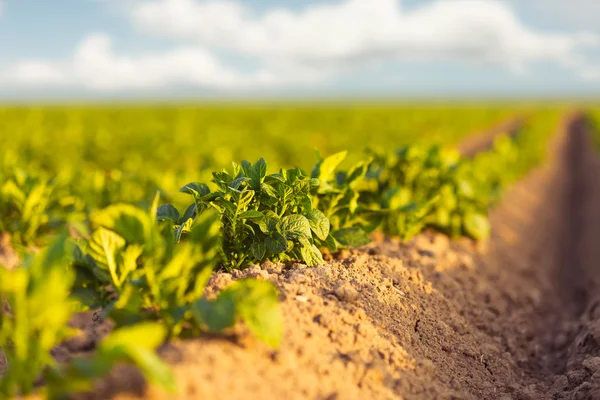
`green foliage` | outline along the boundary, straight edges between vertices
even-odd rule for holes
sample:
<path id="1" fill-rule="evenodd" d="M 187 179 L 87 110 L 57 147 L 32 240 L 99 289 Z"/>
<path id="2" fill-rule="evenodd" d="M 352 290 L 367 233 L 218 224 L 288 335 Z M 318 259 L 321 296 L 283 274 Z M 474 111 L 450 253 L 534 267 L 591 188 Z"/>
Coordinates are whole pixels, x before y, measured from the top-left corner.
<path id="1" fill-rule="evenodd" d="M 45 243 L 39 239 L 57 229 L 66 226 L 68 222 L 82 230 L 80 223 L 84 218 L 82 202 L 74 196 L 64 193 L 64 188 L 54 179 L 49 179 L 40 174 L 30 174 L 19 168 L 11 168 L 3 172 L 0 169 L 0 178 L 2 182 L 0 186 L 0 231 L 9 232 L 15 244 L 19 246 L 33 246 Z"/>
<path id="2" fill-rule="evenodd" d="M 77 331 L 69 327 L 68 323 L 75 308 L 71 293 L 71 286 L 75 280 L 75 274 L 69 267 L 68 255 L 72 246 L 63 235 L 57 239 L 41 254 L 27 258 L 23 265 L 13 270 L 0 269 L 0 298 L 3 302 L 0 317 L 0 347 L 6 356 L 7 368 L 0 378 L 0 394 L 5 396 L 29 395 L 41 378 L 48 384 L 47 393 L 50 398 L 60 397 L 65 394 L 91 389 L 93 380 L 105 376 L 116 363 L 129 363 L 138 367 L 147 379 L 170 390 L 174 390 L 174 381 L 168 369 L 153 352 L 166 338 L 166 329 L 159 324 L 145 323 L 113 331 L 103 340 L 90 358 L 76 358 L 65 365 L 58 365 L 51 354 L 51 350 L 66 339 L 76 336 Z"/>
<path id="3" fill-rule="evenodd" d="M 47 368 L 56 365 L 50 353 L 52 348 L 73 334 L 67 323 L 71 315 L 72 305 L 69 296 L 70 286 L 73 280 L 73 275 L 65 266 L 66 238 L 62 237 L 57 240 L 45 251 L 36 257 L 28 257 L 21 267 L 10 271 L 0 267 L 0 301 L 5 303 L 1 304 L 0 315 L 0 346 L 3 350 L 7 360 L 8 368 L 0 378 L 0 394 L 11 396 L 31 393 L 38 378 Z"/>
<path id="4" fill-rule="evenodd" d="M 277 302 L 277 293 L 272 283 L 248 281 L 235 283 L 234 289 L 225 290 L 216 301 L 209 301 L 203 297 L 205 286 L 222 251 L 221 238 L 221 228 L 216 210 L 209 209 L 189 221 L 184 242 L 176 243 L 175 234 L 180 228 L 176 224 L 181 220 L 177 212 L 165 206 L 153 207 L 149 212 L 129 205 L 122 204 L 111 206 L 92 215 L 92 221 L 96 228 L 89 240 L 76 248 L 74 267 L 79 278 L 76 282 L 74 294 L 89 307 L 103 307 L 105 314 L 116 322 L 118 326 L 128 326 L 147 320 L 161 321 L 167 327 L 169 335 L 180 335 L 185 329 L 195 331 L 204 327 L 218 331 L 230 327 L 239 319 L 245 321 L 251 331 L 271 345 L 277 345 L 281 333 L 280 311 Z M 295 225 L 292 217 L 282 220 L 287 228 L 281 231 L 296 234 L 302 229 Z M 261 314 L 260 327 L 254 328 L 256 319 L 246 310 L 250 307 Z M 199 186 L 193 189 L 188 185 L 186 190 L 197 190 Z M 256 300 L 257 296 L 264 296 L 263 300 Z"/>
<path id="5" fill-rule="evenodd" d="M 243 320 L 250 331 L 265 343 L 274 348 L 279 347 L 282 334 L 283 326 L 277 290 L 270 282 L 250 279 L 236 281 L 226 289 L 222 291 L 214 301 L 209 301 L 203 298 L 196 301 L 193 308 L 194 317 L 199 324 L 207 326 L 209 330 L 218 331 L 232 326 L 238 318 Z"/>
<path id="6" fill-rule="evenodd" d="M 182 326 L 185 308 L 193 301 L 202 296 L 206 282 L 212 272 L 219 245 L 218 229 L 214 214 L 207 213 L 195 221 L 189 232 L 189 241 L 176 246 L 171 222 L 157 222 L 155 216 L 156 209 L 145 211 L 130 205 L 121 204 L 108 207 L 93 214 L 91 219 L 95 229 L 90 238 L 76 248 L 74 266 L 80 278 L 76 283 L 76 295 L 85 291 L 100 294 L 86 304 L 90 307 L 105 306 L 105 312 L 120 325 L 128 325 L 143 319 L 160 319 L 166 323 L 171 333 L 178 333 Z M 80 296 L 81 301 L 87 301 L 90 296 Z M 108 294 L 104 288 L 111 288 Z"/>
<path id="7" fill-rule="evenodd" d="M 325 158 L 318 155 L 319 159 L 312 172 L 313 178 L 318 178 L 321 183 L 319 187 L 312 191 L 313 202 L 320 211 L 319 219 L 328 219 L 331 227 L 331 237 L 319 238 L 321 245 L 332 250 L 343 247 L 360 246 L 370 242 L 368 234 L 376 228 L 381 221 L 382 213 L 379 207 L 375 207 L 360 200 L 361 192 L 369 189 L 366 179 L 371 160 L 367 159 L 359 162 L 346 171 L 339 171 L 339 167 L 346 157 L 347 152 L 340 152 Z"/>
<path id="8" fill-rule="evenodd" d="M 320 184 L 318 179 L 306 177 L 300 169 L 281 170 L 277 173 L 267 175 L 267 165 L 264 159 L 259 159 L 255 164 L 245 161 L 240 164 L 233 163 L 233 172 L 222 171 L 213 173 L 213 182 L 218 188 L 212 192 L 206 184 L 189 183 L 180 190 L 194 196 L 194 203 L 187 210 L 193 210 L 196 216 L 202 215 L 207 210 L 216 210 L 220 217 L 222 242 L 221 253 L 223 268 L 241 268 L 268 260 L 286 261 L 292 259 L 301 259 L 311 266 L 323 263 L 322 256 L 316 244 L 318 240 L 326 240 L 329 234 L 329 224 L 320 212 L 312 206 L 310 192 Z M 192 223 L 189 217 L 185 222 L 181 219 L 172 220 L 178 241 L 182 237 L 176 233 L 181 230 L 185 234 L 188 228 L 182 229 L 183 224 Z M 166 210 L 174 210 L 174 207 L 167 205 L 160 209 L 165 211 L 158 214 L 157 219 L 166 219 Z M 172 211 L 168 212 L 174 216 L 179 214 Z"/>
<path id="9" fill-rule="evenodd" d="M 172 393 L 177 391 L 175 381 L 167 365 L 163 363 L 154 352 L 166 339 L 167 332 L 164 326 L 153 322 L 144 322 L 135 325 L 114 330 L 102 340 L 91 356 L 87 357 L 74 358 L 65 365 L 55 368 L 48 373 L 48 398 L 60 398 L 68 394 L 92 390 L 94 380 L 107 375 L 115 364 L 131 364 L 136 366 L 150 383 L 160 386 Z"/>
<path id="10" fill-rule="evenodd" d="M 283 170 L 276 174 L 267 175 L 267 165 L 263 158 L 254 164 L 244 161 L 239 165 L 234 163 L 233 173 L 224 171 L 213 173 L 213 182 L 218 188 L 213 192 L 206 184 L 190 183 L 180 190 L 194 196 L 194 203 L 188 207 L 183 218 L 173 205 L 159 207 L 157 219 L 171 221 L 177 241 L 186 235 L 195 217 L 210 209 L 216 209 L 220 216 L 222 237 L 221 262 L 225 269 L 241 268 L 267 260 L 282 261 L 297 259 L 314 266 L 322 262 L 320 249 L 328 248 L 331 252 L 340 248 L 365 245 L 370 241 L 369 233 L 378 228 L 387 234 L 407 240 L 427 228 L 433 228 L 454 237 L 466 236 L 479 240 L 488 239 L 491 229 L 487 216 L 489 210 L 509 184 L 516 180 L 543 155 L 548 136 L 540 118 L 514 137 L 499 136 L 491 149 L 479 153 L 473 158 L 462 157 L 456 149 L 415 144 L 402 147 L 393 154 L 371 151 L 370 157 L 344 170 L 340 168 L 347 155 L 346 150 L 318 160 L 309 179 L 299 169 Z"/>

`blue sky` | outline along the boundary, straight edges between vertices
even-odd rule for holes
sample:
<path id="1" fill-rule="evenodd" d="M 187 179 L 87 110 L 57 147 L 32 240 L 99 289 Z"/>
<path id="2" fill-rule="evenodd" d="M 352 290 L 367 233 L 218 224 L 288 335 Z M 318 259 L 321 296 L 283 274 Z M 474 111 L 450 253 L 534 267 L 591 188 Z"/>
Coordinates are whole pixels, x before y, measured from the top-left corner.
<path id="1" fill-rule="evenodd" d="M 503 96 L 593 96 L 600 91 L 600 25 L 593 20 L 600 12 L 600 0 L 388 0 L 283 1 L 200 0 L 0 0 L 0 99 L 20 99 L 250 97 L 325 97 Z"/>

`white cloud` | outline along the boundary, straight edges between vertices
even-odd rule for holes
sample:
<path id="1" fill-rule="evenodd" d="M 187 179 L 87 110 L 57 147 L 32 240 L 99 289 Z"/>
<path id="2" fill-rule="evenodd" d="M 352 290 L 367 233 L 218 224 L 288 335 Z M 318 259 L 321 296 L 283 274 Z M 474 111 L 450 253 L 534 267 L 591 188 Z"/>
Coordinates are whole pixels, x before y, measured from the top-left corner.
<path id="1" fill-rule="evenodd" d="M 412 11 L 404 11 L 398 0 L 351 0 L 331 5 L 316 5 L 296 13 L 284 10 L 273 10 L 258 15 L 240 3 L 223 0 L 204 1 L 184 0 L 156 0 L 142 2 L 130 11 L 134 24 L 146 33 L 193 41 L 203 45 L 226 49 L 254 56 L 275 66 L 281 63 L 317 68 L 322 66 L 355 67 L 368 62 L 396 59 L 413 60 L 456 60 L 474 63 L 493 63 L 521 70 L 535 61 L 552 61 L 563 63 L 575 54 L 580 47 L 586 44 L 586 36 L 538 33 L 522 25 L 508 6 L 496 0 L 440 0 L 426 4 Z"/>
<path id="2" fill-rule="evenodd" d="M 87 37 L 76 50 L 71 60 L 64 62 L 27 61 L 20 63 L 9 69 L 7 76 L 14 83 L 33 86 L 43 85 L 48 86 L 80 86 L 100 91 L 111 91 L 137 89 L 151 89 L 179 85 L 189 85 L 201 87 L 241 87 L 249 85 L 266 84 L 271 83 L 271 77 L 264 72 L 242 75 L 223 65 L 210 53 L 198 47 L 182 47 L 162 53 L 142 55 L 135 57 L 116 56 L 113 51 L 110 38 L 102 34 L 95 34 Z"/>
<path id="3" fill-rule="evenodd" d="M 20 62 L 9 70 L 7 77 L 10 81 L 32 86 L 50 86 L 67 84 L 69 80 L 65 73 L 65 69 L 56 64 L 46 62 L 37 60 L 32 60 L 30 61 L 24 61 Z"/>
<path id="4" fill-rule="evenodd" d="M 142 55 L 135 57 L 116 56 L 111 47 L 110 39 L 103 35 L 92 35 L 85 40 L 76 51 L 72 63 L 73 74 L 79 81 L 94 89 L 109 90 L 163 87 L 176 84 L 190 84 L 196 86 L 205 86 L 226 87 L 246 83 L 250 84 L 268 81 L 268 77 L 263 75 L 248 76 L 244 77 L 222 64 L 209 52 L 199 47 L 182 47 L 162 53 Z"/>
<path id="5" fill-rule="evenodd" d="M 13 82 L 34 85 L 67 85 L 107 91 L 146 89 L 183 85 L 198 87 L 229 88 L 287 85 L 322 82 L 350 71 L 397 61 L 448 60 L 475 65 L 498 65 L 518 72 L 527 71 L 536 62 L 550 62 L 575 71 L 582 77 L 592 78 L 596 70 L 585 58 L 585 48 L 598 45 L 598 37 L 588 34 L 543 33 L 529 28 L 519 21 L 510 6 L 499 0 L 436 0 L 409 11 L 403 9 L 401 0 L 347 0 L 333 4 L 313 4 L 300 11 L 274 9 L 259 13 L 241 0 L 133 0 L 127 14 L 133 26 L 143 34 L 171 39 L 177 43 L 172 50 L 125 56 L 116 54 L 107 35 L 90 35 L 81 42 L 70 59 L 59 62 L 31 61 L 19 63 L 11 68 L 6 75 Z M 241 72 L 246 69 L 232 63 L 228 64 L 214 54 L 225 52 L 251 60 L 258 66 L 255 72 Z"/>

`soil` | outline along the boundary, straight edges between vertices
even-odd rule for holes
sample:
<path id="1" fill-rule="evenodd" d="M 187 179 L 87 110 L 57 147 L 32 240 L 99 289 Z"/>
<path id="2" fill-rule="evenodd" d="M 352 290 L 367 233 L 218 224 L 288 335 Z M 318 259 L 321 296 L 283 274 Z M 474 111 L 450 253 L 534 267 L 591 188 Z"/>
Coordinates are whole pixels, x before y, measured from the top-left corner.
<path id="1" fill-rule="evenodd" d="M 327 265 L 311 268 L 299 263 L 285 264 L 267 263 L 230 274 L 216 273 L 207 287 L 208 297 L 238 278 L 247 277 L 270 280 L 278 285 L 285 322 L 284 338 L 280 350 L 268 349 L 239 326 L 226 334 L 168 343 L 159 352 L 172 366 L 180 388 L 179 396 L 170 396 L 153 387 L 146 386 L 139 374 L 129 367 L 118 368 L 91 393 L 81 398 L 278 399 L 600 399 L 600 246 L 600 163 L 588 142 L 589 127 L 580 115 L 574 114 L 566 118 L 549 150 L 550 160 L 514 186 L 490 215 L 494 231 L 488 243 L 475 243 L 468 240 L 450 241 L 444 236 L 429 231 L 404 244 L 382 236 L 367 246 L 347 252 Z M 64 344 L 55 354 L 62 360 L 88 349 L 111 328 L 95 316 L 80 317 L 79 323 L 87 327 L 87 334 L 78 344 Z"/>

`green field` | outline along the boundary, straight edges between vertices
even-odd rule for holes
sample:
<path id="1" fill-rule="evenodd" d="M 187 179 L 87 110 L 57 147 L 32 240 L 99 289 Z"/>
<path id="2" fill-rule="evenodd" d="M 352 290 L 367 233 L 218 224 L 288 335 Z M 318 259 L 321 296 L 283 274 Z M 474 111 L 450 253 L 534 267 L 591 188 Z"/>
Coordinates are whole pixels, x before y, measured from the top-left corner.
<path id="1" fill-rule="evenodd" d="M 486 240 L 491 232 L 487 214 L 510 185 L 544 160 L 549 139 L 555 131 L 563 111 L 557 107 L 466 107 L 386 105 L 376 106 L 292 106 L 240 105 L 236 106 L 108 107 L 0 108 L 0 266 L 0 298 L 8 301 L 13 312 L 0 314 L 0 343 L 10 367 L 0 380 L 0 393 L 28 393 L 42 375 L 52 396 L 86 389 L 91 380 L 105 375 L 115 363 L 135 363 L 152 383 L 175 390 L 168 368 L 154 355 L 154 349 L 168 337 L 193 337 L 207 331 L 220 332 L 242 319 L 252 333 L 270 346 L 278 347 L 282 336 L 282 323 L 277 291 L 270 282 L 250 279 L 235 282 L 215 299 L 204 298 L 204 287 L 213 270 L 241 269 L 268 261 L 281 262 L 300 261 L 309 266 L 324 265 L 323 254 L 368 244 L 374 230 L 405 241 L 429 227 L 450 236 Z M 49 351 L 70 335 L 66 325 L 73 311 L 99 310 L 117 326 L 89 358 L 56 366 Z M 471 158 L 464 157 L 452 146 L 474 133 L 485 132 L 498 123 L 519 117 L 527 118 L 513 135 L 498 135 L 490 146 Z"/>

